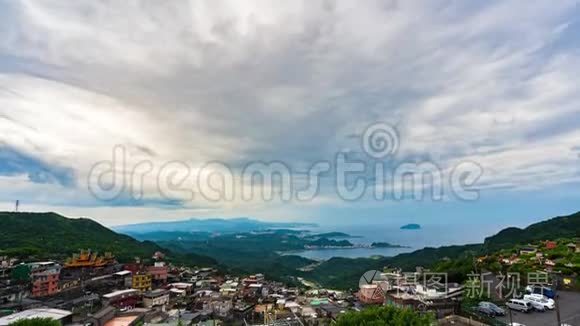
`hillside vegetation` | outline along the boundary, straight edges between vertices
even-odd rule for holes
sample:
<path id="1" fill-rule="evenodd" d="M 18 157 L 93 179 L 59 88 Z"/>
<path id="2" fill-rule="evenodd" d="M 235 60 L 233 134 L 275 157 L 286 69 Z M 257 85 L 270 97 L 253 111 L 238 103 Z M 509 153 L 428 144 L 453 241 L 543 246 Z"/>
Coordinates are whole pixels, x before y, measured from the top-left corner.
<path id="1" fill-rule="evenodd" d="M 520 244 L 527 244 L 535 241 L 546 240 L 554 240 L 558 238 L 571 238 L 580 237 L 580 211 L 571 215 L 556 217 L 548 220 L 533 224 L 523 229 L 513 227 L 504 229 L 497 234 L 493 236 L 486 238 L 484 242 L 484 248 L 486 252 L 491 252 L 511 247 Z"/>
<path id="2" fill-rule="evenodd" d="M 0 253 L 8 254 L 13 256 L 62 257 L 70 255 L 82 249 L 90 249 L 101 253 L 106 252 L 111 252 L 121 261 L 129 261 L 136 257 L 149 258 L 157 251 L 168 252 L 153 242 L 147 241 L 141 242 L 129 236 L 116 233 L 91 219 L 85 218 L 72 219 L 53 213 L 26 213 L 0 212 Z M 203 264 L 216 264 L 212 258 L 191 254 L 187 255 L 174 255 L 170 257 L 180 261 Z"/>

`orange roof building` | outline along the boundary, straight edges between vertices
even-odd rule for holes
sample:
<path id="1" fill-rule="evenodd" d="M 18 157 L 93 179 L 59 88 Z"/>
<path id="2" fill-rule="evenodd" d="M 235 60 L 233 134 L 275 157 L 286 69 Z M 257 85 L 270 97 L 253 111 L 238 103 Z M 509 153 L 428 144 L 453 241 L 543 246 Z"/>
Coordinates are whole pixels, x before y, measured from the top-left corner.
<path id="1" fill-rule="evenodd" d="M 70 258 L 67 261 L 64 265 L 65 268 L 72 268 L 95 267 L 102 267 L 110 265 L 115 263 L 114 257 L 111 253 L 107 253 L 103 256 L 98 256 L 97 252 L 93 253 L 90 249 L 88 250 L 81 250 L 79 254 L 75 254 Z"/>

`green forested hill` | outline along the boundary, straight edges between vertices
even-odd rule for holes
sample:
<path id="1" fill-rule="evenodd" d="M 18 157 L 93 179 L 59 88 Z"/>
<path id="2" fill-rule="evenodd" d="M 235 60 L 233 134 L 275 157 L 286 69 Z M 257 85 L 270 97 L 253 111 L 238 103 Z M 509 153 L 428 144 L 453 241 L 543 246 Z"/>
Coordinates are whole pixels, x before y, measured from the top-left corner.
<path id="1" fill-rule="evenodd" d="M 569 238 L 580 237 L 580 211 L 571 215 L 556 217 L 548 220 L 533 224 L 523 229 L 513 227 L 504 229 L 497 234 L 493 236 L 486 238 L 484 242 L 484 248 L 486 252 L 490 252 L 511 247 L 520 244 L 526 244 L 530 242 L 542 240 L 552 240 L 558 238 Z"/>
<path id="2" fill-rule="evenodd" d="M 88 218 L 71 219 L 54 213 L 26 213 L 0 212 L 0 253 L 8 253 L 14 255 L 35 255 L 40 257 L 59 256 L 67 256 L 82 249 L 89 249 L 100 252 L 111 252 L 121 261 L 129 261 L 135 257 L 148 258 L 156 251 L 168 252 L 155 243 L 148 241 L 141 242 L 126 235 L 119 234 Z M 214 264 L 214 260 L 208 257 L 190 254 L 186 257 L 181 255 L 172 257 L 181 261 L 188 260 L 193 264 Z"/>

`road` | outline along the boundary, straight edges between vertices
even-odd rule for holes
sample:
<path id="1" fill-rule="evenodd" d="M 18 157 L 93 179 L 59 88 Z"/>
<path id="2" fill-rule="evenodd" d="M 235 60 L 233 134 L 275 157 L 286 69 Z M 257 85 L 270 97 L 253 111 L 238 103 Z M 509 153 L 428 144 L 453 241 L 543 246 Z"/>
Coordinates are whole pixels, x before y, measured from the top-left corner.
<path id="1" fill-rule="evenodd" d="M 559 294 L 559 301 L 561 321 L 564 323 L 574 326 L 580 326 L 580 293 L 574 292 L 567 292 L 561 291 Z M 556 311 L 547 311 L 543 313 L 539 312 L 524 313 L 512 311 L 513 321 L 528 326 L 557 326 Z M 506 317 L 498 318 L 503 321 L 509 322 L 509 313 Z"/>

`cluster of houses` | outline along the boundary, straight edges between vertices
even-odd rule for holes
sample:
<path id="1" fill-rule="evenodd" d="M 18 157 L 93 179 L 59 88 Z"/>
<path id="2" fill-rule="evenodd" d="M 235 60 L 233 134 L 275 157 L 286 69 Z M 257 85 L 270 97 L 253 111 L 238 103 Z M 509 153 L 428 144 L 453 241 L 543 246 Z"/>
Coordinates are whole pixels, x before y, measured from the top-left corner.
<path id="1" fill-rule="evenodd" d="M 567 261 L 563 257 L 553 258 L 551 254 L 559 247 L 565 247 L 565 253 L 572 254 L 580 254 L 580 244 L 573 242 L 542 241 L 538 244 L 530 244 L 522 247 L 510 255 L 499 255 L 497 258 L 500 264 L 509 266 L 519 264 L 523 264 L 528 265 L 536 271 L 544 271 L 549 273 L 557 271 L 558 267 L 561 269 L 563 267 L 571 269 L 580 268 L 580 266 L 571 261 Z M 478 257 L 478 262 L 482 263 L 488 259 L 488 256 Z"/>
<path id="2" fill-rule="evenodd" d="M 244 277 L 224 275 L 214 268 L 192 268 L 172 265 L 164 262 L 163 253 L 156 253 L 150 263 L 144 263 L 139 260 L 126 264 L 119 264 L 110 253 L 101 256 L 89 251 L 83 251 L 63 262 L 52 261 L 21 263 L 14 259 L 2 256 L 0 268 L 0 326 L 25 318 L 47 317 L 60 321 L 62 325 L 125 326 L 146 324 L 159 325 L 326 325 L 346 311 L 360 306 L 355 296 L 343 292 L 326 290 L 309 290 L 286 286 L 282 283 L 269 280 L 262 274 L 248 275 Z"/>
<path id="3" fill-rule="evenodd" d="M 443 273 L 432 273 L 419 267 L 413 272 L 403 272 L 397 269 L 383 272 L 373 271 L 374 275 L 370 278 L 363 276 L 359 291 L 357 294 L 358 301 L 362 304 L 383 304 L 392 305 L 403 308 L 411 308 L 418 311 L 429 312 L 440 318 L 458 313 L 460 310 L 460 306 L 464 291 L 464 286 L 456 283 L 451 283 L 447 281 L 447 276 Z M 372 279 L 372 281 L 363 281 Z"/>
<path id="4" fill-rule="evenodd" d="M 244 277 L 224 274 L 213 268 L 190 268 L 166 263 L 163 253 L 158 252 L 145 263 L 139 259 L 127 264 L 119 264 L 111 254 L 99 255 L 90 251 L 82 251 L 63 262 L 50 261 L 22 263 L 7 257 L 0 257 L 0 326 L 6 325 L 23 318 L 48 317 L 59 321 L 64 325 L 110 326 L 153 325 L 175 326 L 184 325 L 329 325 L 346 311 L 362 309 L 365 305 L 386 304 L 434 313 L 438 318 L 458 314 L 465 289 L 462 285 L 448 282 L 445 274 L 432 273 L 419 267 L 411 274 L 398 270 L 375 272 L 371 278 L 362 277 L 358 291 L 351 293 L 308 287 L 290 287 L 283 283 L 269 280 L 262 274 L 248 275 Z M 563 248 L 561 243 L 546 241 L 540 245 L 522 247 L 516 255 L 500 258 L 500 263 L 511 264 L 523 259 L 536 261 L 549 268 L 553 263 L 544 256 L 546 251 Z M 578 253 L 578 246 L 572 243 L 565 246 L 569 252 Z"/>

